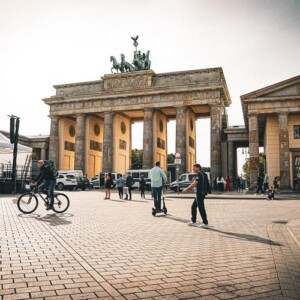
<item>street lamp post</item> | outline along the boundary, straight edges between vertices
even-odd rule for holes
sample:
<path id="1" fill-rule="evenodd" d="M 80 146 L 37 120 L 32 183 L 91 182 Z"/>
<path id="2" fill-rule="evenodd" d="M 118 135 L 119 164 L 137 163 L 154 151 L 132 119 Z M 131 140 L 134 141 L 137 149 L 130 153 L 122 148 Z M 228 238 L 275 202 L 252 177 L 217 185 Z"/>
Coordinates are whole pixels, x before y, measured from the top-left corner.
<path id="1" fill-rule="evenodd" d="M 248 148 L 242 148 L 242 154 L 245 155 L 245 163 L 247 163 L 248 155 L 249 151 L 248 153 Z M 247 175 L 246 173 L 245 180 L 245 189 L 247 189 Z"/>

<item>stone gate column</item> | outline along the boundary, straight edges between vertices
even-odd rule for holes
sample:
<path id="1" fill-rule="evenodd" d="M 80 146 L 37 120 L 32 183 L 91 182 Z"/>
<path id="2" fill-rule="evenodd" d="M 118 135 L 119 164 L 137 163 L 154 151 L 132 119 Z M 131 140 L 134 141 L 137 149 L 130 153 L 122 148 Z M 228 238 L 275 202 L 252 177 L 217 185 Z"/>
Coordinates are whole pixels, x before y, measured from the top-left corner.
<path id="1" fill-rule="evenodd" d="M 235 175 L 236 171 L 235 170 L 236 158 L 236 154 L 235 152 L 236 150 L 234 146 L 233 142 L 229 141 L 231 142 L 228 142 L 228 173 L 227 175 L 231 176 L 229 177 L 235 179 Z"/>
<path id="2" fill-rule="evenodd" d="M 153 150 L 154 146 L 153 135 L 153 110 L 151 109 L 146 109 L 144 112 L 144 117 L 143 138 L 143 169 L 149 169 L 153 167 Z"/>
<path id="3" fill-rule="evenodd" d="M 288 123 L 288 117 L 287 113 L 279 113 L 278 115 L 279 127 L 279 149 L 280 171 L 280 184 L 281 188 L 286 189 L 290 189 L 291 187 L 290 176 L 290 171 L 289 150 L 289 144 Z"/>
<path id="4" fill-rule="evenodd" d="M 259 143 L 258 122 L 258 118 L 257 114 L 250 114 L 249 116 L 248 114 L 249 126 L 249 157 L 250 179 L 250 189 L 254 189 L 257 187 L 254 183 L 256 182 L 258 176 L 259 170 Z"/>
<path id="5" fill-rule="evenodd" d="M 221 156 L 221 133 L 222 111 L 222 107 L 218 106 L 211 106 L 211 111 L 210 115 L 211 121 L 211 172 L 212 180 L 215 180 L 215 178 L 222 174 L 222 170 L 221 165 L 222 167 Z"/>
<path id="6" fill-rule="evenodd" d="M 57 116 L 50 116 L 51 120 L 50 131 L 49 150 L 49 160 L 52 160 L 55 164 L 56 168 L 60 168 L 59 153 L 59 117 Z"/>
<path id="7" fill-rule="evenodd" d="M 46 148 L 45 150 L 44 145 L 41 149 L 41 158 L 42 160 L 46 160 Z"/>
<path id="8" fill-rule="evenodd" d="M 104 112 L 104 127 L 103 148 L 103 167 L 102 172 L 110 172 L 114 171 L 113 160 L 113 115 L 111 111 L 106 111 L 108 112 Z"/>
<path id="9" fill-rule="evenodd" d="M 76 125 L 75 130 L 76 134 L 75 139 L 75 157 L 74 166 L 75 170 L 82 170 L 84 175 L 86 174 L 85 165 L 85 134 L 86 136 L 85 128 L 86 128 L 85 124 L 86 116 L 83 114 L 80 114 L 76 115 Z"/>
<path id="10" fill-rule="evenodd" d="M 181 174 L 186 172 L 187 152 L 186 147 L 187 149 L 186 133 L 187 119 L 186 115 L 187 107 L 177 107 L 176 110 L 176 153 L 180 153 L 181 155 L 181 164 L 179 165 L 179 169 L 178 174 Z"/>

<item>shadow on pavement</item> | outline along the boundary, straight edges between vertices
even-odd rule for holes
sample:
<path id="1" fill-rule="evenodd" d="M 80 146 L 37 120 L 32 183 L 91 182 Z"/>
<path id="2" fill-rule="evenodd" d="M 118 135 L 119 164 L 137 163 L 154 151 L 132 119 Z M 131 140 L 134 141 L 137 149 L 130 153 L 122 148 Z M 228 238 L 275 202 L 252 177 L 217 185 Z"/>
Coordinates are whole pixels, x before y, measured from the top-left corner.
<path id="1" fill-rule="evenodd" d="M 212 231 L 226 235 L 228 235 L 223 237 L 230 237 L 234 238 L 239 239 L 266 244 L 274 246 L 283 246 L 282 244 L 275 242 L 269 239 L 262 238 L 258 236 L 254 235 L 237 233 L 224 231 L 212 228 L 212 227 L 207 228 L 209 229 L 202 229 Z M 186 223 L 191 220 L 188 220 L 171 215 L 167 214 L 165 217 L 172 220 L 183 223 Z"/>
<path id="2" fill-rule="evenodd" d="M 68 213 L 64 213 L 66 214 L 48 214 L 42 217 L 41 218 L 39 214 L 29 214 L 31 215 L 20 214 L 17 216 L 24 218 L 30 218 L 35 219 L 38 221 L 45 222 L 52 226 L 67 225 L 73 224 L 71 223 L 73 222 L 66 219 L 64 218 L 69 218 L 74 216 L 75 215 Z"/>

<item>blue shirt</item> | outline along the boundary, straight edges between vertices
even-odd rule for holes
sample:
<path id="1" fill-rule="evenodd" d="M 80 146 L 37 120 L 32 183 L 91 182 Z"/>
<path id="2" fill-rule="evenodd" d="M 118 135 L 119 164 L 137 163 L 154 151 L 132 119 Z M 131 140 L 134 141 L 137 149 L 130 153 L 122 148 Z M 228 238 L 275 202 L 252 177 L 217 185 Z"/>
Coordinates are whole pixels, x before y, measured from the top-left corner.
<path id="1" fill-rule="evenodd" d="M 167 177 L 165 173 L 160 167 L 156 166 L 150 170 L 151 186 L 154 187 L 159 187 L 163 186 L 163 180 L 166 181 L 167 181 Z"/>

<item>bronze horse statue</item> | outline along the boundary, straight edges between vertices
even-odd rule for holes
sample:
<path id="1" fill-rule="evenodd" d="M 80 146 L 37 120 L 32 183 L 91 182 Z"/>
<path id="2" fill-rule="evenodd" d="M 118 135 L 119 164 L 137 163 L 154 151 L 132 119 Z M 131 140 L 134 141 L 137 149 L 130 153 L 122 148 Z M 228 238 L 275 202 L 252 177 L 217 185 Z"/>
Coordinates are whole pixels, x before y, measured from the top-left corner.
<path id="1" fill-rule="evenodd" d="M 139 58 L 139 53 L 136 51 L 134 51 L 134 56 L 133 63 L 135 67 L 136 72 L 137 71 L 144 70 L 145 68 L 145 64 L 144 60 Z"/>
<path id="2" fill-rule="evenodd" d="M 119 69 L 121 72 L 120 68 L 120 64 L 119 64 L 114 56 L 110 56 L 110 61 L 113 62 L 113 65 L 111 69 L 111 73 L 113 73 L 113 69 L 115 69 L 117 72 L 118 74 Z"/>
<path id="3" fill-rule="evenodd" d="M 134 71 L 134 67 L 129 63 L 126 61 L 125 60 L 125 55 L 123 54 L 121 54 L 121 57 L 120 70 L 122 73 L 125 72 L 130 72 Z"/>
<path id="4" fill-rule="evenodd" d="M 145 69 L 148 70 L 150 70 L 151 66 L 151 60 L 149 59 L 150 51 L 151 50 L 148 50 L 144 60 L 145 65 Z"/>

